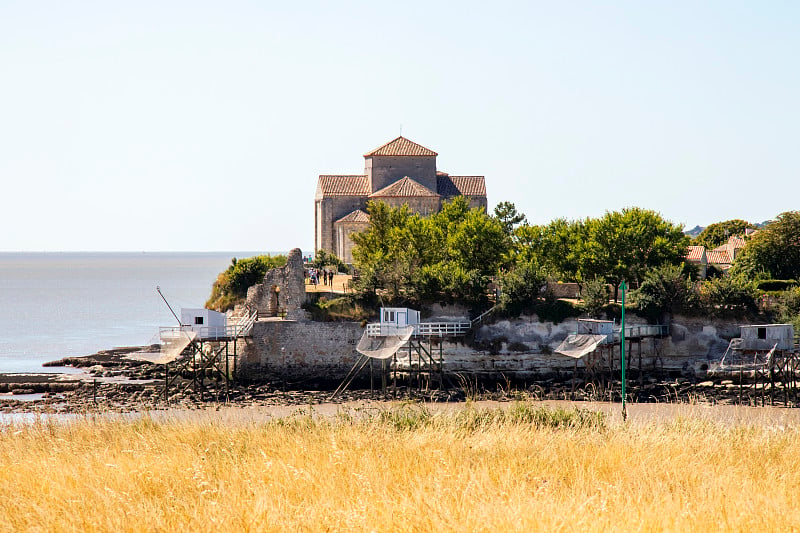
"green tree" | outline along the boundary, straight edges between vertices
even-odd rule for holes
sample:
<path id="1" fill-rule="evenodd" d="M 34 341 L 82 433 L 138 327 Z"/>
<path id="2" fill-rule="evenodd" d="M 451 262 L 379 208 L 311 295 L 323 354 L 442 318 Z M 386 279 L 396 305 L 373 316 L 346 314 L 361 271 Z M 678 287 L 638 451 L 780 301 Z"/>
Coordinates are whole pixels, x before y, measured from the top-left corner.
<path id="1" fill-rule="evenodd" d="M 710 249 L 720 246 L 728 241 L 729 237 L 737 235 L 744 236 L 747 229 L 756 229 L 757 226 L 744 220 L 738 219 L 734 219 L 726 221 L 710 224 L 691 242 L 692 245 L 703 246 Z"/>
<path id="2" fill-rule="evenodd" d="M 499 278 L 501 290 L 498 305 L 500 309 L 512 316 L 518 316 L 524 312 L 531 312 L 542 294 L 542 290 L 546 282 L 546 278 L 540 266 L 533 261 L 516 263 L 512 268 L 500 274 Z"/>
<path id="3" fill-rule="evenodd" d="M 494 216 L 500 223 L 504 231 L 507 235 L 512 236 L 516 228 L 521 225 L 527 224 L 526 216 L 522 213 L 518 212 L 514 203 L 505 201 L 498 203 L 494 210 Z"/>
<path id="4" fill-rule="evenodd" d="M 382 202 L 368 202 L 368 210 L 370 217 L 370 224 L 367 230 L 351 235 L 354 243 L 353 254 L 354 263 L 361 274 L 359 286 L 362 290 L 384 289 L 389 291 L 389 297 L 396 298 L 403 294 L 407 295 L 410 288 L 415 266 L 418 262 L 413 248 L 409 245 L 412 221 L 417 215 L 411 213 L 407 205 L 396 208 L 392 208 Z"/>
<path id="5" fill-rule="evenodd" d="M 800 211 L 789 211 L 778 215 L 777 219 L 766 226 L 752 236 L 748 241 L 741 255 L 736 261 L 732 270 L 734 274 L 739 273 L 752 278 L 761 270 L 770 278 L 787 280 L 800 278 Z"/>
<path id="6" fill-rule="evenodd" d="M 666 313 L 685 313 L 694 309 L 697 299 L 693 283 L 685 274 L 682 268 L 674 265 L 663 265 L 647 272 L 639 288 L 633 293 L 633 297 L 640 312 L 652 320 L 662 320 Z"/>
<path id="7" fill-rule="evenodd" d="M 586 244 L 586 230 L 584 221 L 568 221 L 560 217 L 543 226 L 520 225 L 515 231 L 515 238 L 510 251 L 512 262 L 536 262 L 549 275 L 555 278 L 570 281 L 580 281 L 580 267 L 582 254 Z"/>
<path id="8" fill-rule="evenodd" d="M 634 207 L 607 213 L 600 219 L 586 221 L 588 239 L 581 255 L 581 278 L 588 279 L 602 277 L 615 287 L 614 301 L 618 299 L 618 286 L 623 279 L 629 280 L 633 287 L 638 287 L 646 272 L 651 269 L 663 265 L 678 265 L 682 263 L 687 251 L 689 239 L 683 234 L 682 227 L 665 220 L 661 215 L 654 211 Z"/>
<path id="9" fill-rule="evenodd" d="M 313 264 L 314 268 L 321 269 L 330 266 L 336 267 L 337 272 L 342 270 L 345 266 L 343 262 L 333 253 L 320 249 L 315 255 Z"/>
<path id="10" fill-rule="evenodd" d="M 490 278 L 495 275 L 508 251 L 509 241 L 499 221 L 487 215 L 483 209 L 470 209 L 467 200 L 462 197 L 457 197 L 443 205 L 441 211 L 427 218 L 411 213 L 408 207 L 392 208 L 383 203 L 371 203 L 367 206 L 371 219 L 368 229 L 354 236 L 353 256 L 355 265 L 362 273 L 359 289 L 364 290 L 386 289 L 389 297 L 431 301 L 438 299 L 459 300 L 477 304 L 486 299 L 485 290 Z"/>

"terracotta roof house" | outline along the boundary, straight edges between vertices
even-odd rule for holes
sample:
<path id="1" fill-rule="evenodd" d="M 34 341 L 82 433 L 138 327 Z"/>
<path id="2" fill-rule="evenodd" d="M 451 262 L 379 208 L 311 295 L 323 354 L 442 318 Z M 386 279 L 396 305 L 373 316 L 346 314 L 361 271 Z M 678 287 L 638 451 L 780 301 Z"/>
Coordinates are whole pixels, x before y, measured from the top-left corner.
<path id="1" fill-rule="evenodd" d="M 352 262 L 352 233 L 366 229 L 369 219 L 366 209 L 368 200 L 381 201 L 393 207 L 408 205 L 411 210 L 425 216 L 440 211 L 442 202 L 457 196 L 463 196 L 468 200 L 470 207 L 487 207 L 486 190 L 484 176 L 452 176 L 436 169 L 437 153 L 401 136 L 363 155 L 365 162 L 364 174 L 350 175 L 319 175 L 314 203 L 315 211 L 315 249 L 332 252 L 345 262 Z"/>
<path id="2" fill-rule="evenodd" d="M 690 263 L 696 265 L 698 268 L 698 274 L 701 279 L 705 279 L 707 271 L 707 266 L 708 262 L 707 258 L 706 249 L 704 246 L 689 246 L 687 255 L 686 256 L 686 260 Z"/>
<path id="3" fill-rule="evenodd" d="M 731 267 L 732 263 L 732 259 L 726 250 L 722 247 L 707 251 L 707 259 L 708 263 L 722 269 L 722 270 L 726 270 Z"/>
<path id="4" fill-rule="evenodd" d="M 746 243 L 745 239 L 737 235 L 730 237 L 726 243 L 707 252 L 707 256 L 708 264 L 713 265 L 725 271 L 730 268 L 740 252 L 744 248 Z"/>

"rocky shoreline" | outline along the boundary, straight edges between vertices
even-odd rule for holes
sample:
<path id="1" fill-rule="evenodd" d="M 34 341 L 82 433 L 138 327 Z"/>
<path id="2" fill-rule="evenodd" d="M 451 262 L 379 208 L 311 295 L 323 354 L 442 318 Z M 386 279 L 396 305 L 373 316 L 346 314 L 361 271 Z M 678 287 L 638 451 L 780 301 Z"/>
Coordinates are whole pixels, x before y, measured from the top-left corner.
<path id="1" fill-rule="evenodd" d="M 574 384 L 570 375 L 523 383 L 497 383 L 463 379 L 458 386 L 443 390 L 422 390 L 405 384 L 385 393 L 370 390 L 368 381 L 333 398 L 333 392 L 338 383 L 320 383 L 290 386 L 281 382 L 253 384 L 226 383 L 223 379 L 204 376 L 170 374 L 170 386 L 166 399 L 164 393 L 165 367 L 130 358 L 131 354 L 151 351 L 151 347 L 126 347 L 101 351 L 89 356 L 64 358 L 44 365 L 50 367 L 71 367 L 83 370 L 77 374 L 0 374 L 0 413 L 76 414 L 109 412 L 120 413 L 157 410 L 170 408 L 199 409 L 222 405 L 251 406 L 286 406 L 359 401 L 410 401 L 461 402 L 468 400 L 513 400 L 527 398 L 546 400 L 619 401 L 620 382 L 611 381 L 604 384 L 578 381 Z M 629 380 L 627 387 L 629 401 L 636 402 L 771 405 L 798 406 L 797 390 L 769 392 L 769 384 L 738 383 L 731 379 L 649 378 L 640 383 L 636 378 Z"/>

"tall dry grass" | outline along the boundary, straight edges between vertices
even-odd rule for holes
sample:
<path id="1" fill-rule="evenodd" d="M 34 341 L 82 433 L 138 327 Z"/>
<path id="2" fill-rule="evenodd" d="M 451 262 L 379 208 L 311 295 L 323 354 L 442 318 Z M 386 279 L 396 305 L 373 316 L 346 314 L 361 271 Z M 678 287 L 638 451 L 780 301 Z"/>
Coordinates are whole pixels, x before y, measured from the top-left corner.
<path id="1" fill-rule="evenodd" d="M 439 415 L 417 406 L 339 415 L 329 420 L 303 415 L 265 423 L 224 421 L 212 414 L 200 419 L 83 420 L 71 423 L 39 423 L 0 429 L 0 531 L 623 531 L 787 531 L 800 529 L 800 459 L 798 430 L 753 426 L 722 426 L 709 421 L 680 420 L 643 426 L 608 425 L 600 415 L 586 412 L 548 411 L 522 402 L 504 411 L 469 409 Z"/>

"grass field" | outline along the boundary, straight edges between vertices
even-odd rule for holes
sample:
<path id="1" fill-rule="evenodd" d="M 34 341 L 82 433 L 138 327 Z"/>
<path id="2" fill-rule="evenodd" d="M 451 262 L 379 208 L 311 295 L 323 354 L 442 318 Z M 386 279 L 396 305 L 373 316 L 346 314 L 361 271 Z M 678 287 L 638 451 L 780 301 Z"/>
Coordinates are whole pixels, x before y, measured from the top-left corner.
<path id="1" fill-rule="evenodd" d="M 81 420 L 6 426 L 0 430 L 0 531 L 755 531 L 800 530 L 800 429 L 758 424 L 721 424 L 705 419 L 678 418 L 646 424 L 621 424 L 593 411 L 553 409 L 522 401 L 502 409 L 463 408 L 438 414 L 418 404 L 354 411 L 331 417 L 314 417 L 307 413 L 265 422 L 224 418 L 213 412 L 197 417 Z"/>

